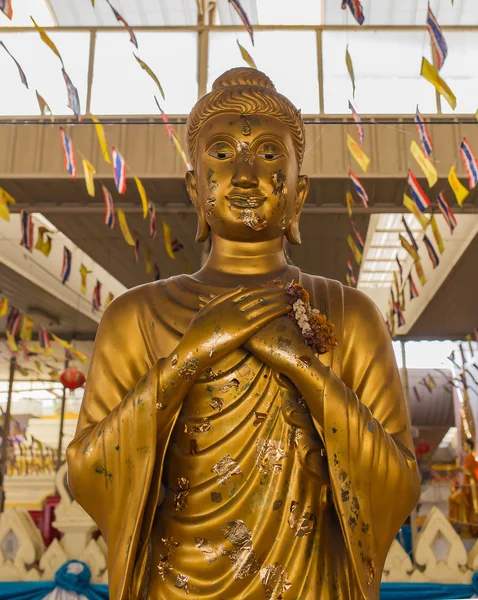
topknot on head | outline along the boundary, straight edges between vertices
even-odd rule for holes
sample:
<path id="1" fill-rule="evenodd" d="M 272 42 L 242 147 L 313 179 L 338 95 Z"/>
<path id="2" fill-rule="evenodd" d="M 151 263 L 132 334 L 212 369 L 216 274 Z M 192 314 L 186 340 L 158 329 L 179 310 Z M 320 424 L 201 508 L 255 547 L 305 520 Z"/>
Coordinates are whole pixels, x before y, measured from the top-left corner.
<path id="1" fill-rule="evenodd" d="M 264 73 L 256 69 L 245 67 L 236 67 L 225 72 L 214 81 L 212 88 L 213 91 L 228 87 L 239 86 L 250 86 L 276 90 L 275 86 L 269 77 Z"/>

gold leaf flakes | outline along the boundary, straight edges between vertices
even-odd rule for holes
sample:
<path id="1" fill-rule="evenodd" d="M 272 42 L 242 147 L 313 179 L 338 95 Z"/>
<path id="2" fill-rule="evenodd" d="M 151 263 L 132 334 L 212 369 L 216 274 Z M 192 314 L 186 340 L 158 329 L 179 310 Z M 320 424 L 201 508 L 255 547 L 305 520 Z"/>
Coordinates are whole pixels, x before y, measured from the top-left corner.
<path id="1" fill-rule="evenodd" d="M 286 179 L 286 174 L 282 170 L 278 170 L 271 173 L 271 180 L 274 188 L 272 193 L 276 195 L 282 196 L 288 193 L 287 187 L 285 183 Z"/>
<path id="2" fill-rule="evenodd" d="M 236 149 L 240 159 L 252 166 L 254 163 L 254 155 L 250 147 L 249 143 L 239 140 L 237 142 Z"/>
<path id="3" fill-rule="evenodd" d="M 190 483 L 188 478 L 182 477 L 177 479 L 178 485 L 178 491 L 174 495 L 174 509 L 177 511 L 181 511 L 182 509 L 187 507 L 187 496 L 189 495 L 190 487 Z"/>
<path id="4" fill-rule="evenodd" d="M 291 426 L 291 427 L 288 431 L 288 444 L 289 448 L 292 448 L 297 449 L 298 447 L 298 442 L 300 435 L 301 437 L 301 432 L 297 426 Z"/>
<path id="5" fill-rule="evenodd" d="M 175 585 L 175 587 L 185 590 L 188 595 L 189 593 L 189 588 L 188 584 L 189 580 L 189 576 L 182 574 L 178 574 L 176 578 Z"/>
<path id="6" fill-rule="evenodd" d="M 286 569 L 282 568 L 280 564 L 277 562 L 260 569 L 260 576 L 264 589 L 265 595 L 267 600 L 281 600 L 282 596 L 292 585 L 289 581 L 289 575 Z"/>
<path id="7" fill-rule="evenodd" d="M 227 523 L 224 532 L 224 537 L 234 546 L 235 550 L 227 553 L 231 562 L 234 575 L 234 580 L 238 580 L 258 572 L 261 565 L 256 559 L 252 544 L 252 533 L 242 520 L 235 520 Z"/>
<path id="8" fill-rule="evenodd" d="M 221 556 L 226 552 L 224 546 L 220 545 L 219 547 L 219 551 L 214 550 L 210 541 L 204 538 L 200 537 L 195 537 L 195 544 L 196 548 L 202 551 L 204 555 L 205 560 L 210 564 L 214 562 Z"/>
<path id="9" fill-rule="evenodd" d="M 206 416 L 199 421 L 193 421 L 185 424 L 184 428 L 184 432 L 191 437 L 196 435 L 203 434 L 209 431 L 211 427 L 209 419 Z"/>
<path id="10" fill-rule="evenodd" d="M 264 473 L 279 473 L 282 469 L 281 461 L 287 456 L 282 442 L 275 440 L 258 439 L 256 442 L 255 463 L 259 470 Z"/>
<path id="11" fill-rule="evenodd" d="M 196 455 L 198 452 L 198 445 L 196 440 L 195 439 L 191 439 L 190 442 L 190 454 L 192 455 Z"/>
<path id="12" fill-rule="evenodd" d="M 264 229 L 267 223 L 265 216 L 261 217 L 257 212 L 252 209 L 246 209 L 240 212 L 240 216 L 244 224 L 246 225 L 255 231 L 260 231 Z"/>
<path id="13" fill-rule="evenodd" d="M 164 581 L 169 574 L 171 572 L 173 568 L 169 561 L 168 557 L 167 555 L 161 557 L 157 566 L 158 571 L 160 579 Z"/>
<path id="14" fill-rule="evenodd" d="M 177 354 L 173 355 L 173 356 L 171 360 L 171 364 L 172 366 L 176 366 L 178 362 L 178 355 Z"/>
<path id="15" fill-rule="evenodd" d="M 303 505 L 295 501 L 291 501 L 290 512 L 288 521 L 291 528 L 297 537 L 303 537 L 312 533 L 315 528 L 316 520 L 314 513 L 304 510 Z"/>
<path id="16" fill-rule="evenodd" d="M 166 546 L 167 550 L 168 557 L 172 556 L 176 548 L 180 546 L 180 542 L 176 541 L 173 536 L 171 536 L 167 538 L 161 538 L 161 542 Z"/>
<path id="17" fill-rule="evenodd" d="M 237 390 L 239 386 L 239 380 L 235 378 L 233 378 L 224 385 L 220 390 L 220 392 L 226 393 L 228 391 L 233 388 Z"/>
<path id="18" fill-rule="evenodd" d="M 265 420 L 267 417 L 267 413 L 263 413 L 255 411 L 257 412 L 253 413 L 255 414 L 255 419 L 253 423 L 254 426 L 257 427 L 261 425 Z"/>
<path id="19" fill-rule="evenodd" d="M 217 463 L 213 466 L 212 472 L 217 475 L 217 483 L 224 486 L 228 479 L 234 475 L 241 475 L 242 473 L 241 469 L 238 463 L 232 458 L 231 454 L 228 454 Z"/>
<path id="20" fill-rule="evenodd" d="M 178 370 L 178 375 L 183 379 L 192 380 L 197 370 L 199 364 L 198 360 L 192 357 L 192 355 L 188 355 L 184 361 L 182 365 Z"/>
<path id="21" fill-rule="evenodd" d="M 219 413 L 220 412 L 222 411 L 224 403 L 223 399 L 219 397 L 213 397 L 210 403 L 210 405 L 213 409 L 217 409 Z"/>

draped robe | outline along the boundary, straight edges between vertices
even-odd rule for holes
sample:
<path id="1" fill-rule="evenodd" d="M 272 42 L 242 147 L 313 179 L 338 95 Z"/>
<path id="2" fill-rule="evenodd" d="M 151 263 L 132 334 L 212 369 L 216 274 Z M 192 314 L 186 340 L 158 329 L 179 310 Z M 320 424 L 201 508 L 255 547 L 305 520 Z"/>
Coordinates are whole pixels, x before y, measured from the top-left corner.
<path id="1" fill-rule="evenodd" d="M 185 275 L 135 288 L 116 299 L 106 311 L 98 331 L 76 435 L 67 451 L 70 487 L 75 498 L 95 520 L 107 542 L 110 597 L 114 600 L 197 598 L 224 600 L 231 598 L 351 600 L 378 598 L 382 569 L 391 541 L 419 498 L 419 481 L 401 385 L 388 332 L 375 304 L 362 293 L 325 278 L 307 276 L 292 266 L 287 279 L 300 281 L 309 292 L 312 306 L 328 314 L 340 339 L 336 349 L 320 358 L 329 369 L 319 397 L 302 399 L 295 386 L 241 348 L 202 373 L 179 406 L 162 403 L 165 386 L 161 371 L 199 307 L 199 295 L 223 292 Z M 313 403 L 318 407 L 312 419 L 308 406 Z"/>

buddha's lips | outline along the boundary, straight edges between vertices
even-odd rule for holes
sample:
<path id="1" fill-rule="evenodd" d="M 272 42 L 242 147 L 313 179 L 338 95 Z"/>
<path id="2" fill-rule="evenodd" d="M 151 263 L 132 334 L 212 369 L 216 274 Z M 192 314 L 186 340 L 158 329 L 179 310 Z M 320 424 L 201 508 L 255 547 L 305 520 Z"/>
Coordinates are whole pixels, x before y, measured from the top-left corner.
<path id="1" fill-rule="evenodd" d="M 246 208 L 250 208 L 252 209 L 257 208 L 263 204 L 267 199 L 265 196 L 249 195 L 230 195 L 226 197 L 230 201 L 232 205 L 242 209 Z"/>

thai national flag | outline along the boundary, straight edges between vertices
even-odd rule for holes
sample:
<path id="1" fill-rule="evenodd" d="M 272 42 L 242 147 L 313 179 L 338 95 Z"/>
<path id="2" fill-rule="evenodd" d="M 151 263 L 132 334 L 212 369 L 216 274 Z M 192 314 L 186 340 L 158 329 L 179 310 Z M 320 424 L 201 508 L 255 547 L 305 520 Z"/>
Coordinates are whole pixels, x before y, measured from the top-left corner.
<path id="1" fill-rule="evenodd" d="M 77 88 L 73 84 L 70 78 L 66 72 L 63 67 L 62 72 L 67 89 L 68 102 L 67 106 L 72 110 L 79 122 L 82 120 L 81 115 L 81 110 L 79 96 Z"/>
<path id="2" fill-rule="evenodd" d="M 363 146 L 364 138 L 364 129 L 363 124 L 361 118 L 349 100 L 349 109 L 351 110 L 353 117 L 354 121 L 355 121 L 359 139 L 360 146 Z"/>
<path id="3" fill-rule="evenodd" d="M 413 280 L 411 273 L 408 275 L 408 279 L 410 291 L 410 300 L 412 300 L 417 297 L 419 296 L 419 294 L 416 286 Z"/>
<path id="4" fill-rule="evenodd" d="M 31 214 L 21 209 L 20 213 L 22 236 L 20 243 L 28 251 L 32 252 L 33 246 L 33 223 Z"/>
<path id="5" fill-rule="evenodd" d="M 25 74 L 20 64 L 10 52 L 7 48 L 4 43 L 0 41 L 0 46 L 2 46 L 8 54 L 11 57 L 15 64 L 19 73 L 20 79 L 27 89 L 29 89 L 28 82 Z M 0 8 L 1 6 L 1 0 L 0 2 Z"/>
<path id="6" fill-rule="evenodd" d="M 157 234 L 157 216 L 155 207 L 153 203 L 149 201 L 148 208 L 150 220 L 149 227 L 149 233 L 152 239 L 156 239 L 155 238 Z"/>
<path id="7" fill-rule="evenodd" d="M 38 330 L 38 339 L 40 347 L 46 350 L 50 348 L 51 344 L 48 332 L 45 328 L 39 327 Z"/>
<path id="8" fill-rule="evenodd" d="M 432 263 L 434 269 L 438 266 L 440 261 L 439 260 L 438 256 L 431 242 L 427 236 L 428 235 L 424 235 L 423 241 L 424 241 L 429 257 Z"/>
<path id="9" fill-rule="evenodd" d="M 73 146 L 71 140 L 62 128 L 60 128 L 60 133 L 64 154 L 64 163 L 65 167 L 72 177 L 76 179 L 76 164 Z"/>
<path id="10" fill-rule="evenodd" d="M 349 175 L 351 179 L 355 189 L 363 204 L 366 209 L 368 206 L 369 198 L 364 188 L 357 177 L 355 175 L 351 169 L 349 169 Z"/>
<path id="11" fill-rule="evenodd" d="M 431 39 L 433 51 L 436 61 L 438 71 L 441 69 L 447 56 L 448 48 L 442 31 L 431 9 L 430 5 L 428 5 L 427 24 L 427 28 Z"/>
<path id="12" fill-rule="evenodd" d="M 351 281 L 353 285 L 357 285 L 357 281 L 350 258 L 347 258 L 347 271 L 349 275 Z"/>
<path id="13" fill-rule="evenodd" d="M 417 125 L 418 130 L 422 147 L 427 158 L 431 153 L 433 147 L 431 138 L 423 118 L 417 106 L 416 115 L 415 113 L 414 119 Z"/>
<path id="14" fill-rule="evenodd" d="M 105 205 L 105 215 L 104 222 L 110 229 L 114 228 L 115 224 L 115 213 L 113 197 L 109 191 L 105 186 L 102 186 L 103 193 Z"/>
<path id="15" fill-rule="evenodd" d="M 429 205 L 430 207 L 430 201 L 416 179 L 411 170 L 409 171 L 408 181 L 413 201 L 421 212 L 424 212 Z"/>
<path id="16" fill-rule="evenodd" d="M 6 16 L 9 20 L 11 20 L 13 16 L 13 10 L 11 0 L 0 0 L 0 9 Z"/>
<path id="17" fill-rule="evenodd" d="M 241 4 L 239 0 L 229 0 L 230 3 L 236 11 L 244 25 L 246 30 L 249 34 L 253 45 L 254 45 L 254 39 L 253 28 L 246 13 Z"/>
<path id="18" fill-rule="evenodd" d="M 401 263 L 398 257 L 398 253 L 396 256 L 396 261 L 398 266 L 400 278 L 400 283 L 403 284 L 403 268 Z"/>
<path id="19" fill-rule="evenodd" d="M 450 233 L 453 233 L 455 226 L 456 228 L 457 222 L 455 216 L 452 210 L 449 206 L 447 202 L 443 193 L 440 193 L 437 200 L 438 207 L 446 221 L 450 229 Z"/>
<path id="20" fill-rule="evenodd" d="M 107 0 L 107 1 L 115 16 L 118 22 L 120 22 L 124 25 L 128 32 L 130 36 L 130 41 L 134 44 L 137 49 L 138 47 L 138 43 L 136 37 L 132 28 L 131 27 L 116 9 L 114 8 L 109 0 Z"/>
<path id="21" fill-rule="evenodd" d="M 171 247 L 173 252 L 176 253 L 183 249 L 184 247 L 182 243 L 176 238 L 171 242 Z"/>
<path id="22" fill-rule="evenodd" d="M 126 165 L 125 161 L 119 152 L 113 147 L 111 151 L 112 155 L 113 168 L 114 172 L 114 178 L 117 189 L 120 194 L 124 194 L 126 190 Z"/>
<path id="23" fill-rule="evenodd" d="M 22 314 L 17 308 L 11 307 L 7 320 L 7 330 L 12 336 L 16 336 L 18 333 L 22 319 Z"/>
<path id="24" fill-rule="evenodd" d="M 61 274 L 61 278 L 63 285 L 67 282 L 70 276 L 71 272 L 71 268 L 72 254 L 70 250 L 64 245 L 63 261 Z"/>
<path id="25" fill-rule="evenodd" d="M 102 285 L 100 281 L 98 279 L 97 281 L 93 291 L 92 302 L 92 309 L 96 311 L 101 309 L 101 289 Z"/>
<path id="26" fill-rule="evenodd" d="M 365 241 L 358 228 L 354 220 L 350 218 L 350 222 L 358 244 L 360 250 L 363 254 L 365 243 Z"/>
<path id="27" fill-rule="evenodd" d="M 470 190 L 476 186 L 478 182 L 478 165 L 477 160 L 469 144 L 464 137 L 460 146 L 460 152 L 469 180 Z"/>
<path id="28" fill-rule="evenodd" d="M 364 17 L 362 4 L 357 0 L 346 0 L 342 2 L 342 8 L 344 11 L 348 5 L 352 14 L 357 22 L 361 25 L 363 24 L 365 19 Z"/>

